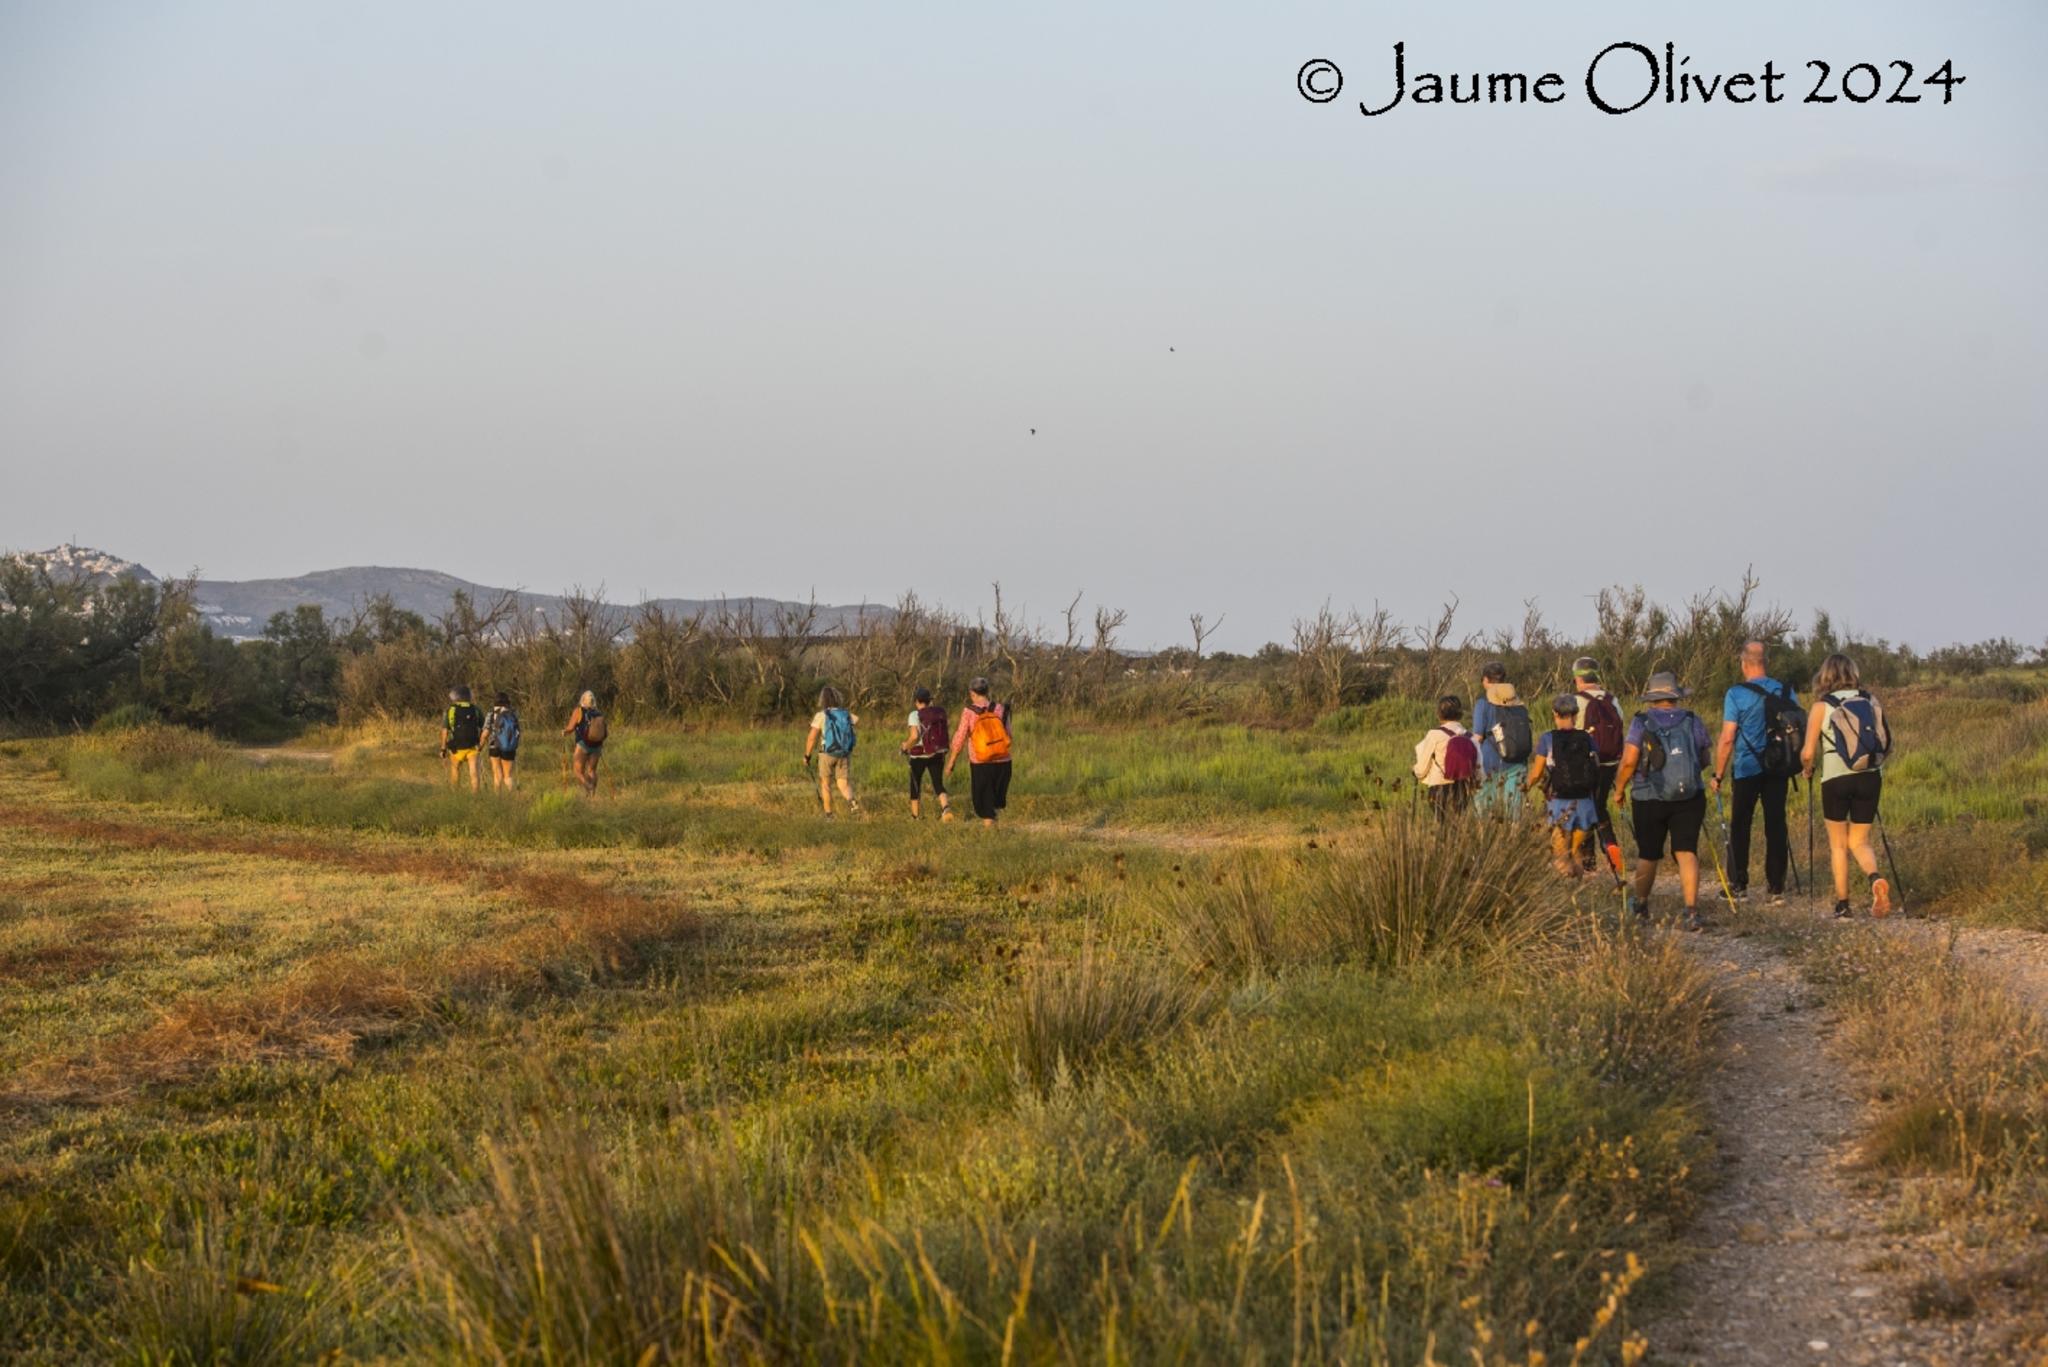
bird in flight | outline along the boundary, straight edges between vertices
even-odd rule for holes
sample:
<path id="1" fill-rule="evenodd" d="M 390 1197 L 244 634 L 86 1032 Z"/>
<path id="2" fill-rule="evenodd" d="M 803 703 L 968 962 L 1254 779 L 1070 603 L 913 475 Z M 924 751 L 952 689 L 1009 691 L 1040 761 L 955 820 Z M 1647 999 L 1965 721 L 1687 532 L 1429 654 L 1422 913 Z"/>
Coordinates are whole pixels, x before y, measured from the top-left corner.
<path id="1" fill-rule="evenodd" d="M 1029 429 L 1031 436 L 1036 434 L 1036 427 Z"/>

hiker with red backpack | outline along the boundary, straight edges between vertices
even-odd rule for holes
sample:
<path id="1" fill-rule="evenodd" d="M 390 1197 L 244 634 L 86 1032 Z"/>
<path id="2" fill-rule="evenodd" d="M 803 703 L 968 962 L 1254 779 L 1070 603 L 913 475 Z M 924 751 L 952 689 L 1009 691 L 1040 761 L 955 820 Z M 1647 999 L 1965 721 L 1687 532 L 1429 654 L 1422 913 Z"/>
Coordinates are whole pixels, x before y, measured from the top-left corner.
<path id="1" fill-rule="evenodd" d="M 1710 787 L 1718 805 L 1723 782 L 1732 776 L 1732 817 L 1728 823 L 1728 861 L 1726 870 L 1731 901 L 1747 902 L 1751 836 L 1757 809 L 1762 808 L 1765 843 L 1765 871 L 1770 904 L 1783 903 L 1790 849 L 1787 813 L 1789 786 L 1802 767 L 1802 748 L 1807 719 L 1792 687 L 1767 675 L 1765 643 L 1751 640 L 1744 645 L 1739 661 L 1742 681 L 1724 695 L 1723 720 Z"/>
<path id="2" fill-rule="evenodd" d="M 1608 805 L 1610 792 L 1614 789 L 1626 741 L 1626 724 L 1611 694 L 1603 687 L 1598 662 L 1591 656 L 1581 656 L 1573 663 L 1574 693 L 1578 706 L 1576 728 L 1591 737 L 1602 773 L 1594 798 L 1596 815 L 1593 846 L 1582 851 L 1582 865 L 1590 870 L 1599 856 L 1604 854 L 1617 876 L 1622 872 L 1622 852 Z"/>
<path id="3" fill-rule="evenodd" d="M 1849 656 L 1834 653 L 1824 661 L 1814 683 L 1816 699 L 1810 711 L 1802 752 L 1803 772 L 1810 786 L 1818 766 L 1821 807 L 1829 842 L 1836 901 L 1833 915 L 1844 920 L 1854 915 L 1849 898 L 1849 862 L 1852 857 L 1868 880 L 1871 915 L 1884 918 L 1892 909 L 1891 882 L 1880 876 L 1870 838 L 1872 827 L 1878 821 L 1883 767 L 1891 748 L 1891 734 L 1881 704 L 1861 686 L 1859 669 Z"/>
<path id="4" fill-rule="evenodd" d="M 970 682 L 970 697 L 951 740 L 944 771 L 949 778 L 963 750 L 968 753 L 970 764 L 971 806 L 986 830 L 995 828 L 998 813 L 1005 807 L 1012 770 L 1011 708 L 1008 703 L 994 703 L 991 698 L 991 682 L 985 677 L 978 677 Z"/>
<path id="5" fill-rule="evenodd" d="M 953 818 L 944 784 L 944 772 L 949 745 L 949 735 L 945 709 L 935 704 L 930 689 L 919 685 L 913 692 L 913 709 L 907 719 L 909 735 L 899 748 L 909 761 L 909 800 L 912 819 L 921 819 L 921 787 L 928 777 L 939 804 L 942 822 L 951 822 Z"/>
<path id="6" fill-rule="evenodd" d="M 1412 771 L 1427 795 L 1433 812 L 1439 818 L 1467 810 L 1481 777 L 1478 743 L 1461 722 L 1463 714 L 1462 700 L 1454 695 L 1446 695 L 1437 700 L 1437 724 L 1416 744 Z"/>
<path id="7" fill-rule="evenodd" d="M 1647 921 L 1650 895 L 1668 842 L 1679 872 L 1686 930 L 1703 929 L 1697 902 L 1699 882 L 1698 845 L 1706 814 L 1705 769 L 1709 740 L 1704 722 L 1693 711 L 1678 706 L 1690 694 L 1670 671 L 1653 672 L 1641 700 L 1649 705 L 1631 720 L 1610 800 L 1615 807 L 1632 805 L 1638 857 L 1629 900 L 1630 911 Z"/>
<path id="8" fill-rule="evenodd" d="M 1479 748 L 1482 778 L 1475 806 L 1482 811 L 1499 811 L 1510 817 L 1520 817 L 1535 743 L 1528 709 L 1507 677 L 1506 664 L 1497 661 L 1486 664 L 1482 672 L 1482 695 L 1472 706 L 1472 730 Z"/>

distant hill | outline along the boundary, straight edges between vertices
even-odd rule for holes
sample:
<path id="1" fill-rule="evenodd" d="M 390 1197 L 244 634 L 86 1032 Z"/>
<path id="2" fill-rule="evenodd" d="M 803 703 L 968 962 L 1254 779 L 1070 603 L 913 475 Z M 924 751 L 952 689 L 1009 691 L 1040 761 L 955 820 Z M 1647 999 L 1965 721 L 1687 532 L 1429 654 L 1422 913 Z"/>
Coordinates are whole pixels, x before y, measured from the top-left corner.
<path id="1" fill-rule="evenodd" d="M 200 579 L 195 589 L 199 610 L 216 632 L 238 640 L 258 637 L 271 615 L 308 603 L 321 607 L 330 620 L 344 618 L 375 597 L 387 595 L 395 606 L 433 621 L 447 611 L 457 592 L 466 592 L 479 606 L 487 606 L 508 590 L 482 585 L 442 572 L 411 568 L 364 566 L 317 571 L 291 578 L 236 581 Z M 158 577 L 139 564 L 89 548 L 66 545 L 44 551 L 20 553 L 13 557 L 43 566 L 57 579 L 103 583 L 121 576 L 159 583 Z M 891 617 L 892 609 L 871 605 L 819 605 L 816 630 L 827 633 L 852 624 L 864 611 L 870 619 Z M 559 612 L 564 600 L 560 595 L 519 592 L 516 596 L 520 611 L 549 619 Z M 743 612 L 750 605 L 764 620 L 789 603 L 765 598 L 725 599 L 727 607 Z M 659 599 L 664 610 L 686 615 L 717 608 L 719 599 Z M 613 605 L 623 614 L 634 605 Z"/>

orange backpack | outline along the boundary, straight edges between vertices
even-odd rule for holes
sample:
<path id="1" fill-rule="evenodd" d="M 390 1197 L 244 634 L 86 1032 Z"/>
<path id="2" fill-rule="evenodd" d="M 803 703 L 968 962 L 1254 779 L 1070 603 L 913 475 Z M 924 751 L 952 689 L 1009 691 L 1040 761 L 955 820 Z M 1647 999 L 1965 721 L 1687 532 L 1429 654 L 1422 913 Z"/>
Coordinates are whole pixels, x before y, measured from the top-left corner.
<path id="1" fill-rule="evenodd" d="M 969 756 L 973 763 L 1003 762 L 1010 759 L 1011 737 L 1001 708 L 993 705 L 985 709 L 969 708 L 976 714 L 969 733 Z"/>

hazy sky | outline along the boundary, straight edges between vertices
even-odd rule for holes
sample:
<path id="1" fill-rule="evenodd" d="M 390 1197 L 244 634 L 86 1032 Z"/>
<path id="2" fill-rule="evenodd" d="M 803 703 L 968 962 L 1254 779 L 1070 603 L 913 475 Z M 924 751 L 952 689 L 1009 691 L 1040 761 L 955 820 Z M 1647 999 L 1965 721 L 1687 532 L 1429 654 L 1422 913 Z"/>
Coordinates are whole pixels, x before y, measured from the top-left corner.
<path id="1" fill-rule="evenodd" d="M 613 595 L 743 593 L 890 600 L 904 587 L 972 612 L 992 579 L 1046 620 L 1076 591 L 1130 608 L 1133 641 L 1176 640 L 1190 609 L 1229 616 L 1219 644 L 1253 648 L 1325 598 L 1418 619 L 1455 591 L 1471 628 L 1517 620 L 1526 597 L 1578 630 L 1599 585 L 1637 580 L 1668 596 L 1733 583 L 1752 561 L 1775 600 L 1923 645 L 2002 632 L 2040 641 L 2048 401 L 2048 7 L 2036 3 L 1818 3 L 1172 3 L 134 4 L 0 0 L 0 547 L 77 539 L 169 571 L 239 579 L 361 563 L 417 565 L 539 590 L 604 583 Z M 1596 112 L 1580 84 L 1592 55 L 1616 40 L 1677 44 L 1691 74 L 1781 69 L 1784 102 Z M 1558 71 L 1569 98 L 1555 107 L 1402 107 L 1367 120 L 1356 100 L 1385 101 L 1398 39 L 1414 72 Z M 1813 59 L 1962 74 L 1953 104 L 1804 104 Z M 1296 69 L 1321 56 L 1345 69 L 1346 95 L 1319 107 L 1296 93 Z"/>

